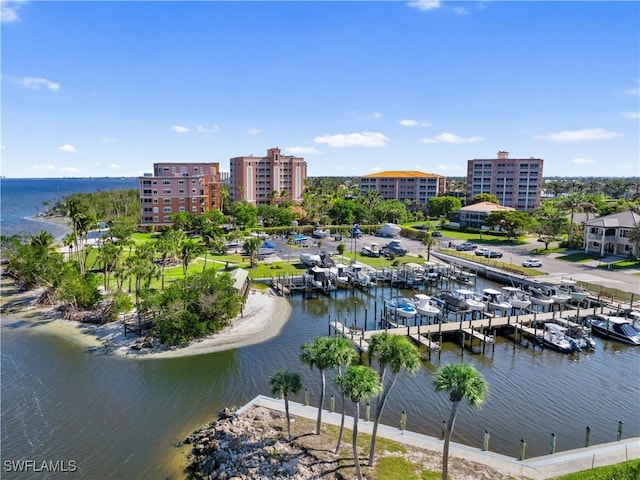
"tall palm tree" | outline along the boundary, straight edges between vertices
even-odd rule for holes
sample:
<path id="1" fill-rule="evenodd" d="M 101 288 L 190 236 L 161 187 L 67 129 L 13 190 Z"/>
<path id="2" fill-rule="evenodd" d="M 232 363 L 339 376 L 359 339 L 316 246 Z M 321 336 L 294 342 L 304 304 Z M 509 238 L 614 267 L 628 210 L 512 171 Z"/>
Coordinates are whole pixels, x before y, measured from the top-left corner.
<path id="1" fill-rule="evenodd" d="M 318 368 L 321 379 L 321 390 L 316 427 L 316 434 L 319 435 L 321 431 L 321 422 L 322 410 L 324 406 L 326 384 L 325 369 L 334 367 L 330 354 L 330 338 L 319 336 L 314 338 L 312 342 L 308 343 L 304 343 L 300 346 L 301 352 L 300 358 L 302 363 L 309 366 L 311 369 Z"/>
<path id="2" fill-rule="evenodd" d="M 425 235 L 422 240 L 422 245 L 426 246 L 427 250 L 427 261 L 431 260 L 430 259 L 430 253 L 433 246 L 437 243 L 435 239 L 432 235 L 431 232 L 426 232 Z"/>
<path id="3" fill-rule="evenodd" d="M 272 395 L 280 395 L 284 400 L 287 423 L 288 441 L 291 441 L 291 421 L 290 417 L 288 396 L 291 394 L 296 394 L 301 390 L 302 386 L 300 375 L 286 370 L 278 370 L 271 376 L 269 380 L 271 387 L 271 391 Z"/>
<path id="4" fill-rule="evenodd" d="M 570 212 L 570 216 L 568 240 L 569 245 L 571 246 L 573 241 L 574 227 L 574 216 L 576 212 L 588 210 L 593 212 L 594 206 L 592 203 L 584 201 L 584 195 L 579 192 L 575 191 L 571 193 L 557 204 L 558 207 Z"/>
<path id="5" fill-rule="evenodd" d="M 420 356 L 418 350 L 406 337 L 398 335 L 391 335 L 386 332 L 379 334 L 375 334 L 371 336 L 368 353 L 370 357 L 378 357 L 380 380 L 383 388 L 377 402 L 374 423 L 371 439 L 368 466 L 373 466 L 375 455 L 375 450 L 377 435 L 377 430 L 386 401 L 390 392 L 394 386 L 399 373 L 404 370 L 410 373 L 415 373 L 421 364 Z M 387 382 L 385 377 L 388 371 L 391 375 Z"/>
<path id="6" fill-rule="evenodd" d="M 466 364 L 450 364 L 439 368 L 436 372 L 433 383 L 437 392 L 445 391 L 449 393 L 449 398 L 452 403 L 452 410 L 448 421 L 443 450 L 443 464 L 442 479 L 447 480 L 448 466 L 448 457 L 450 441 L 455 422 L 458 407 L 460 402 L 466 399 L 470 406 L 479 407 L 485 399 L 488 392 L 488 387 L 481 373 L 476 370 L 473 366 Z"/>
<path id="7" fill-rule="evenodd" d="M 343 337 L 331 337 L 328 343 L 328 349 L 329 363 L 338 370 L 338 375 L 342 375 L 342 367 L 347 367 L 357 362 L 358 356 L 351 342 Z M 335 453 L 339 452 L 343 435 L 346 412 L 346 404 L 344 395 L 342 395 L 342 407 L 340 428 Z"/>
<path id="8" fill-rule="evenodd" d="M 334 382 L 341 394 L 348 398 L 353 402 L 354 406 L 352 437 L 352 447 L 355 467 L 358 480 L 362 480 L 362 476 L 358 454 L 357 446 L 358 426 L 358 421 L 360 414 L 360 403 L 369 399 L 379 394 L 382 390 L 382 386 L 379 378 L 376 372 L 367 366 L 356 365 L 348 367 L 344 374 L 335 378 Z"/>
<path id="9" fill-rule="evenodd" d="M 188 264 L 204 252 L 204 246 L 200 243 L 190 239 L 182 242 L 180 249 L 180 258 L 182 262 L 183 271 L 183 275 L 186 280 L 187 277 Z"/>
<path id="10" fill-rule="evenodd" d="M 251 268 L 255 268 L 257 265 L 257 258 L 258 252 L 263 241 L 256 237 L 252 237 L 245 240 L 243 247 L 248 254 L 250 258 L 250 264 Z"/>

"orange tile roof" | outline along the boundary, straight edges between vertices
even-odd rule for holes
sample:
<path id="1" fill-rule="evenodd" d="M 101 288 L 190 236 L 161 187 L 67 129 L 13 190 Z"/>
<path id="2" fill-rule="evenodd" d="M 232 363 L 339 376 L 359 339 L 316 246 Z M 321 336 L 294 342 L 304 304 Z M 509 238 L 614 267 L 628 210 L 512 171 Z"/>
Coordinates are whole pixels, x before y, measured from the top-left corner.
<path id="1" fill-rule="evenodd" d="M 379 172 L 362 176 L 362 178 L 445 178 L 445 176 L 437 174 L 420 172 L 421 171 L 382 171 L 384 172 Z"/>

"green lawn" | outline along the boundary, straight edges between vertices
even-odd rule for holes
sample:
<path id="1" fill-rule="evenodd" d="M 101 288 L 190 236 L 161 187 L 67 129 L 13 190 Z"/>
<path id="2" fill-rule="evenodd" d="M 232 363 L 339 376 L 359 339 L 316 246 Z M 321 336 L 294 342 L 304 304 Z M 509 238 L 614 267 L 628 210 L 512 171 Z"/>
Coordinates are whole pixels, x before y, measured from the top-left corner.
<path id="1" fill-rule="evenodd" d="M 609 466 L 599 467 L 589 470 L 569 474 L 554 478 L 553 480 L 636 480 L 640 479 L 640 460 L 631 460 L 631 461 Z"/>
<path id="2" fill-rule="evenodd" d="M 589 261 L 593 260 L 597 260 L 601 257 L 594 254 L 590 254 L 582 252 L 578 252 L 569 254 L 557 257 L 558 259 L 577 263 Z"/>

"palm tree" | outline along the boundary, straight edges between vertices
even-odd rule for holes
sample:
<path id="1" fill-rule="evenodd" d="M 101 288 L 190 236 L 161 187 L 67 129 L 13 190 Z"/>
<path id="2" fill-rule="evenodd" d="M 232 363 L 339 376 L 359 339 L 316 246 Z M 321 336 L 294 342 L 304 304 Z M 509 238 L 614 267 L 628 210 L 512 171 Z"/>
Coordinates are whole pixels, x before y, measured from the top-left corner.
<path id="1" fill-rule="evenodd" d="M 399 372 L 403 370 L 413 373 L 420 367 L 421 363 L 419 353 L 417 349 L 406 337 L 398 335 L 391 335 L 386 332 L 379 334 L 375 334 L 371 336 L 368 353 L 370 357 L 378 356 L 380 380 L 383 388 L 377 403 L 374 424 L 372 432 L 368 466 L 373 466 L 375 455 L 375 450 L 377 434 L 377 430 L 384 407 L 389 394 L 395 384 Z M 392 374 L 389 380 L 385 385 L 385 378 L 388 371 Z"/>
<path id="2" fill-rule="evenodd" d="M 321 390 L 316 427 L 316 434 L 319 435 L 321 431 L 321 422 L 322 410 L 324 405 L 326 381 L 325 374 L 325 369 L 335 367 L 330 354 L 331 338 L 319 336 L 314 338 L 312 342 L 301 344 L 301 353 L 300 358 L 303 364 L 308 365 L 312 370 L 315 366 L 319 370 L 321 379 Z"/>
<path id="3" fill-rule="evenodd" d="M 448 422 L 443 451 L 443 464 L 442 479 L 447 480 L 448 464 L 448 455 L 451 436 L 454 426 L 458 405 L 464 398 L 471 406 L 479 407 L 485 399 L 488 392 L 488 387 L 481 373 L 476 370 L 473 366 L 466 364 L 450 364 L 439 368 L 436 372 L 433 383 L 437 392 L 447 391 L 452 405 L 452 409 Z"/>
<path id="4" fill-rule="evenodd" d="M 353 402 L 354 406 L 352 438 L 352 447 L 355 467 L 358 480 L 362 480 L 362 476 L 357 448 L 358 425 L 358 421 L 360 414 L 360 402 L 365 401 L 379 394 L 382 389 L 382 385 L 378 376 L 370 367 L 358 365 L 348 367 L 344 374 L 339 376 L 334 379 L 335 384 L 343 396 L 347 397 Z"/>
<path id="5" fill-rule="evenodd" d="M 342 367 L 344 366 L 348 367 L 356 362 L 359 357 L 353 347 L 352 343 L 344 337 L 331 337 L 328 343 L 328 349 L 329 363 L 338 370 L 338 375 L 342 375 Z M 340 429 L 335 453 L 339 453 L 343 433 L 346 413 L 345 397 L 342 394 L 342 408 Z"/>
<path id="6" fill-rule="evenodd" d="M 257 255 L 261 245 L 262 241 L 257 237 L 252 237 L 245 240 L 243 247 L 249 255 L 250 259 L 250 267 L 254 269 L 257 265 Z"/>
<path id="7" fill-rule="evenodd" d="M 280 395 L 284 400 L 287 423 L 288 441 L 291 441 L 291 423 L 289 409 L 288 395 L 292 394 L 296 394 L 301 390 L 302 386 L 300 375 L 286 370 L 278 370 L 271 376 L 269 380 L 271 387 L 271 391 L 272 395 Z"/>
<path id="8" fill-rule="evenodd" d="M 425 235 L 422 240 L 422 245 L 426 246 L 427 250 L 427 261 L 431 260 L 430 259 L 430 252 L 433 246 L 437 243 L 435 239 L 432 235 L 431 232 L 426 232 Z"/>
<path id="9" fill-rule="evenodd" d="M 575 212 L 587 210 L 591 212 L 594 208 L 593 204 L 589 202 L 585 202 L 583 194 L 575 191 L 571 193 L 557 204 L 558 207 L 570 212 L 570 221 L 568 239 L 568 243 L 571 248 L 572 244 L 574 231 L 574 216 Z"/>
<path id="10" fill-rule="evenodd" d="M 183 270 L 183 274 L 185 279 L 187 278 L 187 271 L 189 263 L 199 256 L 204 250 L 204 246 L 200 243 L 196 242 L 193 240 L 186 240 L 181 243 L 180 249 L 180 257 L 182 261 Z"/>

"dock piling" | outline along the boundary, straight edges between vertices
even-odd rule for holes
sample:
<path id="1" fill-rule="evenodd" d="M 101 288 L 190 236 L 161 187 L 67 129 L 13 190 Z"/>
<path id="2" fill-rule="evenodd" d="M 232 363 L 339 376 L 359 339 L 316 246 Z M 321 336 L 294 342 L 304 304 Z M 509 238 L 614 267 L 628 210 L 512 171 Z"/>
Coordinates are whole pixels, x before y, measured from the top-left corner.
<path id="1" fill-rule="evenodd" d="M 591 428 L 592 427 L 588 426 L 586 428 L 585 447 L 589 447 L 591 443 Z"/>
<path id="2" fill-rule="evenodd" d="M 525 439 L 521 439 L 520 446 L 520 454 L 519 459 L 520 461 L 524 461 L 525 460 L 526 444 Z"/>
<path id="3" fill-rule="evenodd" d="M 556 434 L 554 433 L 551 434 L 550 449 L 550 454 L 554 454 L 556 449 Z"/>
<path id="4" fill-rule="evenodd" d="M 619 421 L 618 424 L 617 437 L 617 441 L 620 441 L 622 437 L 623 425 L 623 421 Z"/>
<path id="5" fill-rule="evenodd" d="M 489 449 L 489 445 L 490 435 L 487 429 L 484 433 L 483 446 L 483 451 L 488 451 Z"/>

